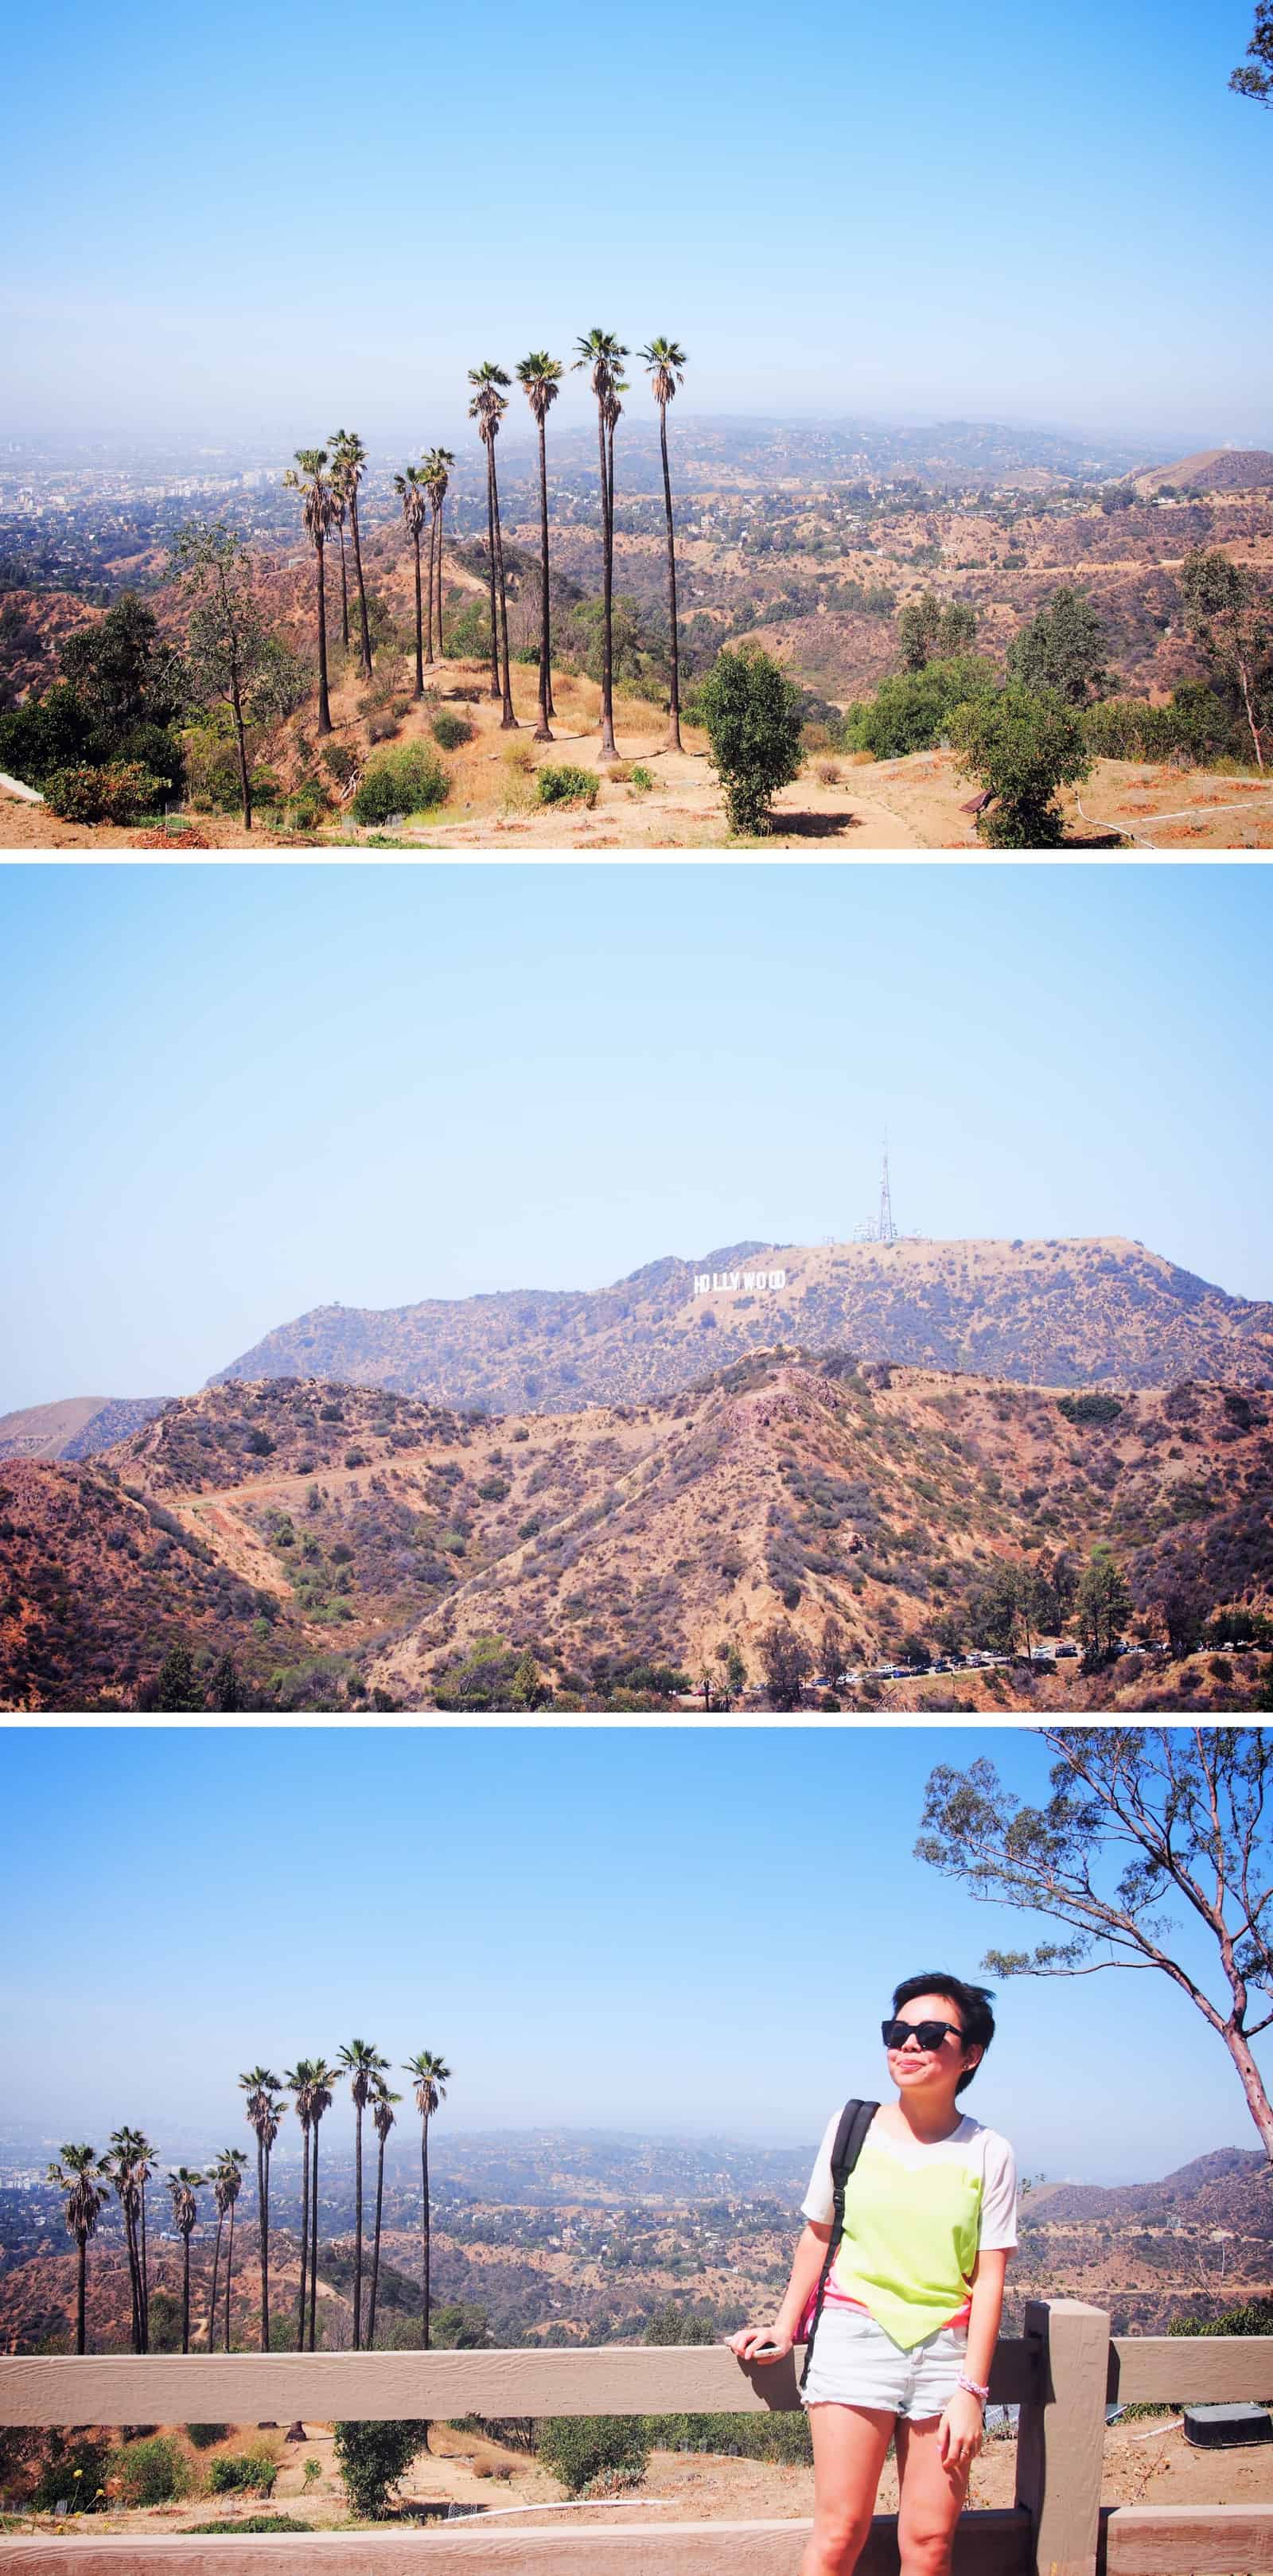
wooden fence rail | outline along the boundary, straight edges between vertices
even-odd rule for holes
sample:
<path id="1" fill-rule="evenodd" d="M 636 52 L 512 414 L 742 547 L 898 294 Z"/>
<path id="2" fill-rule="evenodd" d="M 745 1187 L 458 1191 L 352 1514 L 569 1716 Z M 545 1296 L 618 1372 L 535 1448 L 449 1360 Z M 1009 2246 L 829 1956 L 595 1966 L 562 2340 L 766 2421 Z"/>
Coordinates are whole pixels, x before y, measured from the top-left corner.
<path id="1" fill-rule="evenodd" d="M 724 2347 L 645 2347 L 473 2352 L 0 2358 L 0 2426 L 368 2419 L 767 2412 L 797 2407 L 798 2357 L 769 2369 L 741 2366 Z M 1273 2341 L 1226 2338 L 1111 2338 L 1105 2313 L 1076 2300 L 1028 2303 L 1023 2337 L 1001 2341 L 991 2373 L 992 2398 L 1019 2407 L 1015 2507 L 966 2515 L 958 2531 L 954 2576 L 1273 2576 L 1273 2507 L 1101 2508 L 1101 2479 L 1107 2403 L 1273 2399 Z M 275 2576 L 318 2568 L 328 2576 L 465 2576 L 465 2571 L 525 2570 L 529 2576 L 796 2576 L 808 2522 L 666 2523 L 639 2508 L 592 2522 L 544 2527 L 475 2520 L 430 2528 L 244 2536 L 122 2535 L 93 2522 L 51 2533 L 0 2534 L 0 2576 L 53 2576 Z M 898 2564 L 894 2518 L 877 2516 L 859 2576 L 891 2576 Z"/>

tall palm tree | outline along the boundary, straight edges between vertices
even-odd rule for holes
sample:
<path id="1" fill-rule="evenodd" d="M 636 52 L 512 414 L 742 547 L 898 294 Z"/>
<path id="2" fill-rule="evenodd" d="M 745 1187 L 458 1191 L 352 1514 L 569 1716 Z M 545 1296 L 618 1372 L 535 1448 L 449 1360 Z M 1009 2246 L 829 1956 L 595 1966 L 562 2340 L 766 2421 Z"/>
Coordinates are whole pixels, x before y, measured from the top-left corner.
<path id="1" fill-rule="evenodd" d="M 313 2069 L 311 2061 L 299 2059 L 295 2068 L 284 2072 L 283 2082 L 292 2093 L 302 2136 L 302 2211 L 300 2237 L 300 2275 L 296 2338 L 297 2352 L 304 2350 L 306 2318 L 310 2164 L 309 2143 L 312 2120 L 311 2092 Z"/>
<path id="2" fill-rule="evenodd" d="M 207 2347 L 210 2353 L 216 2349 L 218 2282 L 222 2234 L 227 2214 L 230 2221 L 225 2287 L 226 2324 L 224 2349 L 230 2350 L 230 2293 L 233 2253 L 234 2209 L 241 2186 L 242 2170 L 246 2164 L 246 2153 L 240 2149 L 227 2147 L 218 2153 L 211 2176 L 218 2221 L 214 2250 L 214 2260 L 208 2322 Z"/>
<path id="3" fill-rule="evenodd" d="M 490 603 L 492 626 L 492 697 L 502 696 L 501 730 L 517 728 L 511 693 L 506 590 L 494 441 L 507 406 L 503 389 L 511 384 L 507 373 L 490 361 L 469 372 L 469 381 L 475 390 L 469 410 L 478 423 L 479 434 L 486 449 L 488 484 L 488 522 L 491 560 Z M 499 642 L 502 647 L 503 673 L 501 690 L 500 661 L 495 625 L 497 602 L 499 614 Z"/>
<path id="4" fill-rule="evenodd" d="M 138 2355 L 144 2351 L 143 2308 L 138 2232 L 141 2196 L 135 2170 L 135 2152 L 140 2133 L 127 2127 L 122 2127 L 110 2137 L 110 2155 L 102 2161 L 101 2170 L 108 2176 L 120 2205 L 123 2218 L 130 2280 L 133 2349 Z"/>
<path id="5" fill-rule="evenodd" d="M 334 520 L 336 499 L 328 469 L 329 458 L 324 448 L 296 452 L 295 469 L 289 468 L 284 477 L 284 486 L 301 491 L 303 518 L 306 532 L 315 549 L 319 669 L 319 710 L 316 732 L 322 736 L 332 732 L 328 677 L 324 551 L 326 539 Z"/>
<path id="6" fill-rule="evenodd" d="M 157 2160 L 157 2150 L 143 2132 L 135 2132 L 133 2138 L 133 2160 L 139 2203 L 138 2247 L 141 2307 L 142 2351 L 149 2352 L 149 2297 L 146 2188 Z"/>
<path id="7" fill-rule="evenodd" d="M 269 2069 L 259 2066 L 238 2078 L 247 2095 L 245 2115 L 256 2136 L 260 2275 L 260 2349 L 264 2354 L 270 2351 L 269 2296 L 269 2160 L 287 2104 L 276 2098 L 281 2079 Z"/>
<path id="8" fill-rule="evenodd" d="M 64 2193 L 64 2218 L 67 2231 L 77 2246 L 77 2302 L 76 2353 L 82 2357 L 86 2349 L 86 2245 L 96 2231 L 99 2215 L 109 2196 L 106 2180 L 97 2179 L 109 2173 L 105 2159 L 99 2159 L 91 2145 L 63 2144 L 60 2150 L 62 2162 L 50 2162 L 46 2178 Z"/>
<path id="9" fill-rule="evenodd" d="M 347 655 L 349 648 L 348 586 L 347 577 L 347 561 L 344 532 L 347 515 L 347 505 L 342 491 L 335 489 L 333 495 L 333 522 L 338 532 L 340 557 L 342 648 Z"/>
<path id="10" fill-rule="evenodd" d="M 190 2348 L 190 2237 L 198 2216 L 197 2191 L 206 2185 L 208 2177 L 182 2165 L 168 2175 L 168 2186 L 172 2200 L 174 2222 L 183 2240 L 182 2353 L 188 2355 Z"/>
<path id="11" fill-rule="evenodd" d="M 403 474 L 394 475 L 394 487 L 400 498 L 405 526 L 414 547 L 416 676 L 414 696 L 418 702 L 424 696 L 421 537 L 427 503 L 428 472 L 422 467 L 408 465 Z M 430 628 L 432 621 L 432 581 L 430 581 Z"/>
<path id="12" fill-rule="evenodd" d="M 670 644 L 670 681 L 668 750 L 680 750 L 679 651 L 673 507 L 667 441 L 667 408 L 678 387 L 683 385 L 687 357 L 677 342 L 664 336 L 655 336 L 639 354 L 652 378 L 652 392 L 659 409 L 661 454 L 665 504 L 667 549 Z"/>
<path id="13" fill-rule="evenodd" d="M 443 652 L 442 616 L 443 604 L 442 540 L 442 513 L 449 480 L 449 473 L 455 462 L 454 454 L 440 445 L 427 452 L 424 461 L 433 513 L 430 542 L 431 578 L 428 641 L 428 664 L 433 668 L 435 661 L 434 589 L 436 583 L 436 658 L 441 659 Z"/>
<path id="14" fill-rule="evenodd" d="M 353 548 L 360 623 L 360 651 L 364 678 L 371 679 L 372 659 L 361 552 L 357 489 L 367 469 L 368 453 L 358 434 L 339 429 L 330 438 L 334 484 L 348 511 Z"/>
<path id="15" fill-rule="evenodd" d="M 534 739 L 552 741 L 549 719 L 554 711 L 552 700 L 549 580 L 549 528 L 546 465 L 546 415 L 557 396 L 563 371 L 561 363 L 544 351 L 534 351 L 519 363 L 515 371 L 528 399 L 537 426 L 539 453 L 541 537 L 541 615 L 539 713 Z"/>
<path id="16" fill-rule="evenodd" d="M 373 2256 L 368 2315 L 367 2344 L 369 2349 L 374 2346 L 375 2322 L 381 2235 L 385 2146 L 395 2118 L 394 2105 L 401 2101 L 402 2096 L 389 2090 L 382 2079 L 378 2079 L 372 2106 L 373 2118 L 379 2143 L 378 2150 L 377 2184 L 373 2247 Z"/>
<path id="17" fill-rule="evenodd" d="M 422 2049 L 403 2068 L 413 2080 L 414 2099 L 422 2121 L 421 2154 L 422 2198 L 421 2202 L 423 2347 L 428 2350 L 430 2343 L 431 2285 L 431 2238 L 428 2148 L 429 2121 L 445 2097 L 452 2072 L 442 2057 Z"/>
<path id="18" fill-rule="evenodd" d="M 356 2038 L 339 2051 L 338 2062 L 341 2071 L 349 2075 L 356 2116 L 355 2233 L 355 2265 L 353 2339 L 355 2350 L 361 2349 L 363 2233 L 363 2114 L 378 2077 L 390 2064 L 371 2044 Z"/>
<path id="19" fill-rule="evenodd" d="M 587 367 L 598 406 L 598 426 L 603 564 L 603 654 L 600 761 L 609 762 L 618 758 L 613 725 L 613 656 L 612 633 L 613 569 L 613 511 L 607 444 L 607 407 L 614 394 L 622 359 L 629 353 L 615 335 L 595 327 L 578 340 L 574 370 Z M 610 454 L 613 446 L 613 430 L 610 426 Z"/>
<path id="20" fill-rule="evenodd" d="M 318 2257 L 318 2154 L 320 2121 L 332 2103 L 336 2071 L 320 2057 L 311 2064 L 309 2095 L 312 2136 L 311 2232 L 308 2349 L 316 2349 L 316 2296 Z"/>

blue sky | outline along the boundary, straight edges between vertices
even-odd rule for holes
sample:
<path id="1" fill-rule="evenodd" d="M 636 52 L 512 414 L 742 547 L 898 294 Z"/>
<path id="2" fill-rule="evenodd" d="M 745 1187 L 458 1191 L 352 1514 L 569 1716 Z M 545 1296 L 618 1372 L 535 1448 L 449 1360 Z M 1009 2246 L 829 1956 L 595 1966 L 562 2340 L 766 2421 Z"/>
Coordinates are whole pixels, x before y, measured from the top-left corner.
<path id="1" fill-rule="evenodd" d="M 989 1944 L 1021 1945 L 1026 1918 L 976 1904 L 911 1855 L 931 1766 L 988 1750 L 1019 1795 L 1046 1788 L 1047 1750 L 1031 1735 L 947 1727 L 941 1731 L 337 1730 L 17 1730 L 0 1736 L 7 1816 L 0 2041 L 9 2117 L 79 2137 L 134 2118 L 160 2137 L 175 2122 L 233 2131 L 240 2068 L 335 2048 L 356 2030 L 399 2062 L 422 2045 L 442 2051 L 455 2070 L 445 2118 L 456 2129 L 546 2124 L 713 2132 L 777 2143 L 814 2141 L 833 2106 L 881 2081 L 878 2020 L 899 1977 L 940 1964 L 972 1976 Z M 1097 2179 L 1150 2177 L 1222 2144 L 1259 2144 L 1226 2054 L 1165 1979 L 1131 1973 L 1001 1986 L 999 2036 L 968 2107 L 1012 2136 L 1026 2169 Z"/>
<path id="2" fill-rule="evenodd" d="M 1267 1011 L 1270 871 L 1235 866 L 381 866 L 15 866 L 0 872 L 0 933 L 8 963 L 0 1068 L 8 1110 L 2 1168 L 9 1245 L 0 1286 L 0 1410 L 64 1396 L 187 1392 L 281 1321 L 323 1302 L 381 1306 L 503 1288 L 600 1285 L 668 1252 L 692 1257 L 735 1242 L 843 1239 L 876 1207 L 881 1136 L 889 1130 L 898 1225 L 931 1237 L 1126 1234 L 1240 1295 L 1273 1295 L 1273 1211 L 1259 1183 L 1273 1147 L 1273 1047 Z"/>
<path id="3" fill-rule="evenodd" d="M 661 329 L 681 338 L 693 360 L 686 407 L 725 410 L 988 415 L 1244 442 L 1273 440 L 1273 353 L 1261 325 L 1273 147 L 1270 120 L 1226 88 L 1251 36 L 1252 0 L 1049 0 L 890 12 L 847 0 L 796 0 L 777 18 L 757 0 L 649 0 L 638 14 L 605 21 L 581 0 L 530 10 L 505 0 L 403 13 L 371 0 L 353 17 L 324 0 L 163 8 L 157 0 L 53 0 L 17 16 L 6 49 L 13 107 L 6 153 L 9 236 L 0 326 L 11 360 L 10 428 L 263 430 L 304 445 L 339 418 L 415 444 L 460 427 L 464 369 L 546 344 L 561 353 L 595 320 L 636 345 Z"/>

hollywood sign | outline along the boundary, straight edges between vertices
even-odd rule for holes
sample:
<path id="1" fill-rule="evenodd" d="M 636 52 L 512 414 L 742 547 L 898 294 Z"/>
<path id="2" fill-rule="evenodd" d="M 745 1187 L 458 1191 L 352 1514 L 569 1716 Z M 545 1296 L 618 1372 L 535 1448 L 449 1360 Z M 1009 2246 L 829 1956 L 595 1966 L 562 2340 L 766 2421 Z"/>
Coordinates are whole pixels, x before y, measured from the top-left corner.
<path id="1" fill-rule="evenodd" d="M 693 1295 L 698 1296 L 711 1293 L 770 1293 L 784 1290 L 787 1285 L 787 1273 L 784 1268 L 777 1270 L 694 1274 Z"/>

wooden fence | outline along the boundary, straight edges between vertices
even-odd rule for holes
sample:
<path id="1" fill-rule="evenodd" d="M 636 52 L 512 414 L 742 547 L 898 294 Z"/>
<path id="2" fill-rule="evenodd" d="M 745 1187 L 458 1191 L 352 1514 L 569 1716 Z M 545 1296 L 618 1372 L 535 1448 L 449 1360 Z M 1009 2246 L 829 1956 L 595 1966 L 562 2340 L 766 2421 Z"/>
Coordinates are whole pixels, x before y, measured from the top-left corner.
<path id="1" fill-rule="evenodd" d="M 797 2405 L 797 2361 L 747 2369 L 722 2346 L 298 2355 L 0 2358 L 0 2426 L 262 2421 L 790 2411 Z M 1111 2400 L 1179 2403 L 1273 2398 L 1273 2338 L 1111 2338 L 1106 2314 L 1079 2301 L 1029 2302 L 1024 2337 L 1000 2341 L 991 2377 L 992 2400 L 1019 2406 L 1015 2507 L 964 2515 L 955 2547 L 954 2576 L 1273 2576 L 1273 2506 L 1101 2507 L 1105 2409 Z M 808 2521 L 664 2522 L 637 2509 L 600 2520 L 470 2522 L 309 2535 L 123 2536 L 91 2518 L 46 2534 L 0 2534 L 0 2571 L 40 2576 L 258 2576 L 311 2576 L 491 2576 L 501 2570 L 548 2576 L 796 2576 Z M 889 2576 L 898 2566 L 894 2517 L 877 2516 L 859 2576 Z"/>

